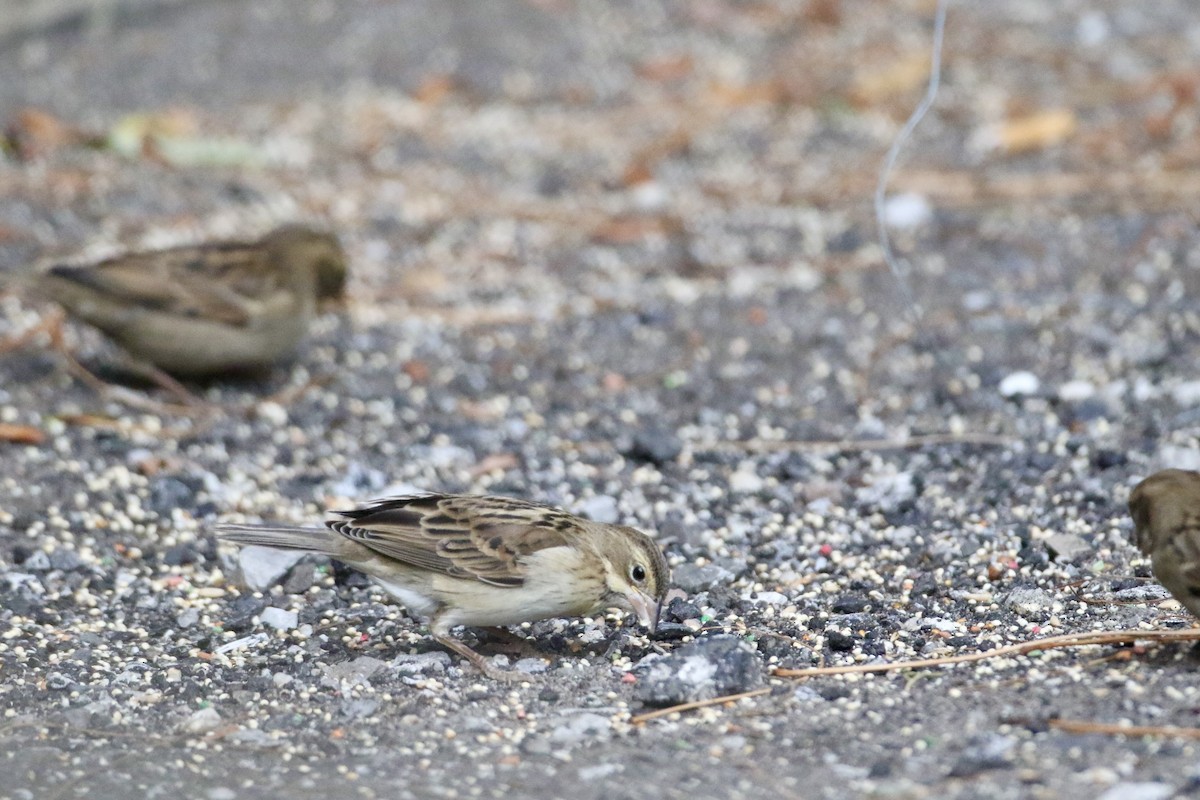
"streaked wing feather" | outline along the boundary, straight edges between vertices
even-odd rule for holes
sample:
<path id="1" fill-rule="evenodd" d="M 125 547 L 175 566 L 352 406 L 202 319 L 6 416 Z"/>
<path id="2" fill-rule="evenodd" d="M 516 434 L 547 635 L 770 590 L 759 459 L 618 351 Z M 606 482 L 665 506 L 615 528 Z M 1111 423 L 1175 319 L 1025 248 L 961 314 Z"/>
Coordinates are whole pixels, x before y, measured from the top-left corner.
<path id="1" fill-rule="evenodd" d="M 252 317 L 251 309 L 254 305 L 271 301 L 274 294 L 283 291 L 280 277 L 275 270 L 265 269 L 263 249 L 252 244 L 226 244 L 182 247 L 150 253 L 134 253 L 107 260 L 89 267 L 58 267 L 51 271 L 56 276 L 84 285 L 123 303 L 178 316 L 203 318 L 238 326 L 246 325 Z"/>
<path id="2" fill-rule="evenodd" d="M 423 495 L 392 498 L 353 511 L 337 512 L 346 519 L 330 523 L 332 529 L 390 558 L 458 578 L 471 579 L 498 586 L 511 587 L 522 585 L 525 578 L 524 557 L 539 550 L 568 544 L 563 532 L 576 523 L 569 515 L 551 508 L 507 498 Z"/>

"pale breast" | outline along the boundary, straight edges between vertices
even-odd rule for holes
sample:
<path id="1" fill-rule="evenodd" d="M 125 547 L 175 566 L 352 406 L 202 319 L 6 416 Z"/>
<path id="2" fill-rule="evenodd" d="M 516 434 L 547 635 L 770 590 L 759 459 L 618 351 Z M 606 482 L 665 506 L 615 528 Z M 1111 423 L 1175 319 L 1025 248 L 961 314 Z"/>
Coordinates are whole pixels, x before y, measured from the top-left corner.
<path id="1" fill-rule="evenodd" d="M 598 610 L 604 591 L 603 576 L 590 557 L 571 547 L 554 547 L 536 552 L 527 558 L 527 579 L 521 587 L 499 587 L 477 582 L 444 577 L 434 579 L 433 590 L 447 607 L 435 625 L 445 631 L 458 625 L 477 626 L 499 626 L 550 618 L 581 616 Z"/>

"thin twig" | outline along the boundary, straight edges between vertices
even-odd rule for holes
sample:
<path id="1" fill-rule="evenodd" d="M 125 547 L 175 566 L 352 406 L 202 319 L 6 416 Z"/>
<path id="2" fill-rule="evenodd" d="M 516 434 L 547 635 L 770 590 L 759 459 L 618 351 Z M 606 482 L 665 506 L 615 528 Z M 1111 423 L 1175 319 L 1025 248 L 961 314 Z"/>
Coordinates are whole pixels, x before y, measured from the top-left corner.
<path id="1" fill-rule="evenodd" d="M 816 440 L 810 441 L 753 439 L 741 442 L 724 442 L 694 448 L 700 450 L 732 449 L 751 452 L 785 452 L 819 450 L 851 452 L 904 449 L 943 445 L 964 444 L 1004 447 L 1013 445 L 1019 440 L 1001 435 L 965 433 L 961 434 L 939 433 L 898 438 L 854 440 Z"/>
<path id="2" fill-rule="evenodd" d="M 780 677 L 803 678 L 827 675 L 859 673 L 874 673 L 934 667 L 978 661 L 1001 657 L 1026 654 L 1038 650 L 1126 643 L 1133 641 L 1171 642 L 1200 641 L 1200 629 L 1193 628 L 1181 631 L 1146 631 L 1134 630 L 1095 632 L 1057 636 L 1000 647 L 992 650 L 938 658 L 875 664 L 860 664 L 802 669 L 775 669 L 773 675 Z"/>
<path id="3" fill-rule="evenodd" d="M 764 695 L 771 691 L 769 687 L 762 688 L 737 694 L 690 702 L 648 712 L 631 717 L 630 722 L 634 724 L 640 724 L 650 720 L 673 714 L 737 701 L 743 699 Z"/>
<path id="4" fill-rule="evenodd" d="M 1072 733 L 1087 733 L 1132 736 L 1160 736 L 1193 739 L 1200 739 L 1200 729 L 1175 726 L 1141 726 L 1063 719 L 1052 719 L 1047 722 L 1050 728 Z"/>

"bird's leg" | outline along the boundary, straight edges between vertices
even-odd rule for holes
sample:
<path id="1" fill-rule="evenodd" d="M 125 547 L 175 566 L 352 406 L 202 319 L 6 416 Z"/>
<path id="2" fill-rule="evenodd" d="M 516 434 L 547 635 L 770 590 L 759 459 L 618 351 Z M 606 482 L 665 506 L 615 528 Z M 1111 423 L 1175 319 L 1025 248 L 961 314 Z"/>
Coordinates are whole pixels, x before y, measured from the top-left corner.
<path id="1" fill-rule="evenodd" d="M 208 403 L 193 393 L 177 380 L 163 370 L 149 362 L 124 355 L 122 359 L 122 366 L 136 376 L 141 377 L 178 398 L 184 405 L 199 408 L 208 407 Z"/>
<path id="2" fill-rule="evenodd" d="M 194 416 L 199 412 L 206 412 L 210 408 L 180 385 L 184 395 L 194 401 L 184 405 L 158 403 L 102 379 L 82 364 L 74 355 L 65 340 L 63 323 L 65 316 L 61 310 L 55 310 L 46 324 L 37 326 L 48 334 L 53 348 L 65 361 L 69 372 L 103 397 L 111 398 L 130 406 L 155 413 L 174 413 Z"/>
<path id="3" fill-rule="evenodd" d="M 434 632 L 433 637 L 440 644 L 465 658 L 489 679 L 505 682 L 519 682 L 529 677 L 523 673 L 506 671 L 498 669 L 486 658 L 472 649 L 461 641 L 447 634 L 442 634 Z"/>

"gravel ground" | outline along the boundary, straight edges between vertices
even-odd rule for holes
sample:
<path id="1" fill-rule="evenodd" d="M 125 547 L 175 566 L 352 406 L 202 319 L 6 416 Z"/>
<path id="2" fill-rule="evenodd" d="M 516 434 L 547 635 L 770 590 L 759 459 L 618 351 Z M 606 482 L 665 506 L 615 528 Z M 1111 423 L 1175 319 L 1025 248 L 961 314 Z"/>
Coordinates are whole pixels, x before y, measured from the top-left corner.
<path id="1" fill-rule="evenodd" d="M 889 212 L 925 315 L 915 327 L 876 244 L 870 200 L 878 162 L 920 94 L 932 9 L 928 2 L 481 2 L 236 2 L 137 5 L 100 30 L 68 24 L 8 37 L 0 58 L 0 115 L 10 129 L 0 173 L 0 269 L 214 236 L 255 234 L 281 219 L 323 219 L 342 235 L 355 267 L 347 307 L 324 316 L 297 361 L 266 376 L 195 387 L 229 411 L 210 424 L 134 411 L 73 382 L 49 348 L 27 347 L 0 360 L 0 797 L 561 797 L 627 797 L 1168 798 L 1200 788 L 1200 758 L 1188 739 L 1066 733 L 1053 720 L 1193 727 L 1200 703 L 1188 644 L 1057 650 L 934 670 L 784 680 L 770 670 L 971 653 L 1058 633 L 1189 626 L 1128 541 L 1127 488 L 1159 466 L 1200 467 L 1200 239 L 1196 234 L 1200 20 L 1187 0 L 962 3 L 950 17 L 943 95 L 902 159 Z M 618 617 L 534 623 L 523 651 L 465 635 L 530 678 L 520 686 L 494 685 L 439 648 L 377 588 L 335 564 L 218 548 L 208 530 L 216 519 L 320 520 L 324 510 L 411 488 L 518 495 L 652 531 L 666 548 L 679 590 L 655 639 Z M 642 722 L 635 715 L 681 701 L 761 688 L 751 699 Z M 25 330 L 43 310 L 12 295 L 0 299 L 0 336 Z M 79 357 L 103 369 L 113 353 L 93 332 L 71 329 Z M 119 145 L 129 129 L 167 131 L 155 147 Z M 73 129 L 114 136 L 86 147 Z"/>

